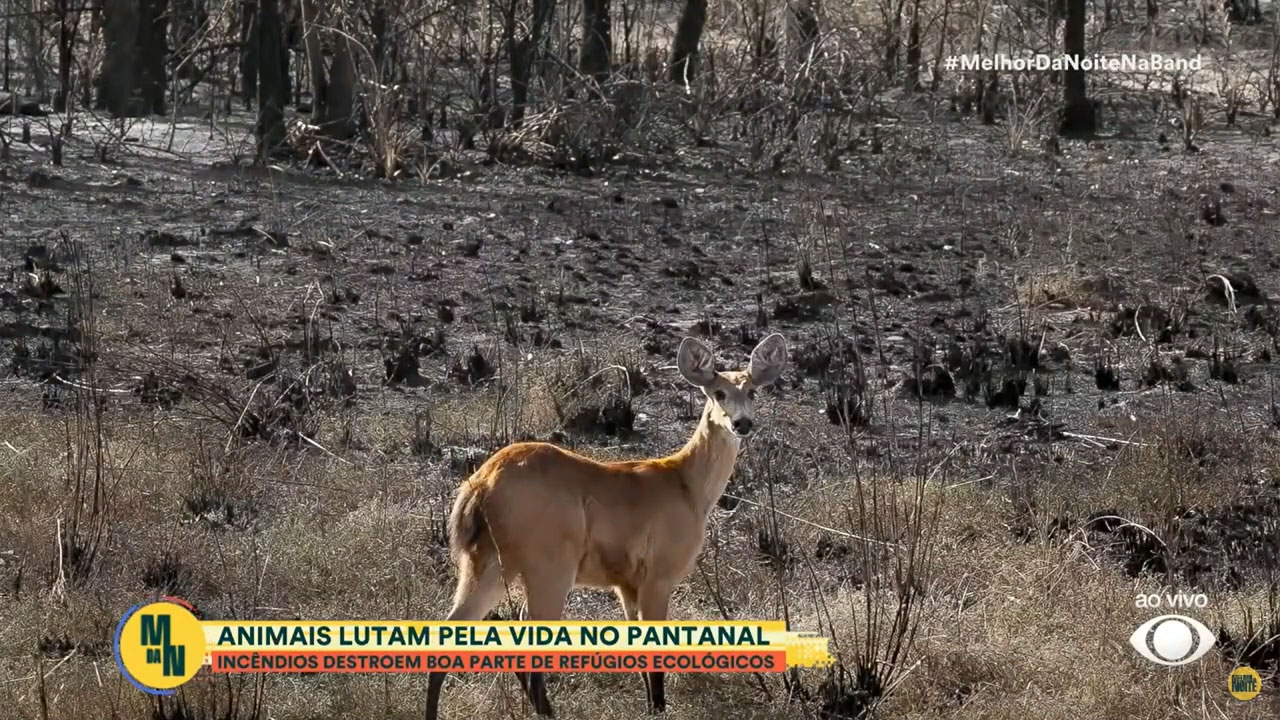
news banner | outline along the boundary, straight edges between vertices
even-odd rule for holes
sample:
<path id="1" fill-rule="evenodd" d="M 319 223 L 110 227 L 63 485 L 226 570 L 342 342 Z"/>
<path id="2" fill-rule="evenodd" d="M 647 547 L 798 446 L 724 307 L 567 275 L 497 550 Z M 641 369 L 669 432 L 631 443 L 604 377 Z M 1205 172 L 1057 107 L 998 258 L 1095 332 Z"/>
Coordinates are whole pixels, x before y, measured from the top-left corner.
<path id="1" fill-rule="evenodd" d="M 826 638 L 788 630 L 782 621 L 699 622 L 509 621 L 472 622 L 379 620 L 375 621 L 246 621 L 197 619 L 195 608 L 179 598 L 165 597 L 159 602 L 136 606 L 124 614 L 116 630 L 115 651 L 118 667 L 137 688 L 153 694 L 168 694 L 204 669 L 211 673 L 284 673 L 583 672 L 764 673 L 784 671 L 791 667 L 824 667 L 833 663 Z"/>

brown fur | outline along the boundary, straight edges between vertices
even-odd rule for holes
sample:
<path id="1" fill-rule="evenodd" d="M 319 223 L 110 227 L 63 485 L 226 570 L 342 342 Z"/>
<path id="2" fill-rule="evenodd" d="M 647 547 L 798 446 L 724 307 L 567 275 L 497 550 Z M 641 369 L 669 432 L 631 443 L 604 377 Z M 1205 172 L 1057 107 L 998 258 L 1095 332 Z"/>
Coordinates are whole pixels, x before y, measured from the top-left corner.
<path id="1" fill-rule="evenodd" d="M 449 520 L 448 531 L 452 559 L 456 563 L 460 562 L 464 554 L 469 553 L 486 534 L 488 529 L 480 503 L 482 496 L 477 493 L 468 492 L 468 484 L 464 483 L 453 505 Z"/>
<path id="2" fill-rule="evenodd" d="M 739 433 L 751 431 L 754 388 L 774 382 L 785 364 L 785 345 L 778 334 L 761 341 L 746 372 L 715 372 L 712 352 L 696 340 L 685 339 L 676 362 L 684 377 L 702 389 L 707 398 L 699 424 L 686 444 L 677 452 L 657 459 L 601 462 L 550 444 L 533 442 L 511 444 L 493 455 L 461 485 L 449 519 L 451 553 L 459 571 L 451 620 L 481 620 L 501 598 L 506 586 L 524 586 L 530 620 L 559 620 L 568 594 L 575 587 L 614 588 L 628 620 L 666 620 L 672 588 L 688 574 L 702 547 L 708 515 L 731 477 L 740 445 Z M 525 688 L 541 713 L 551 714 L 537 674 Z M 434 718 L 442 675 L 434 675 L 428 689 L 428 718 Z M 650 689 L 651 703 L 663 707 L 661 678 Z"/>
<path id="3" fill-rule="evenodd" d="M 723 490 L 733 470 L 740 441 L 708 421 L 709 410 L 704 410 L 702 420 L 688 444 L 674 455 L 653 460 L 603 463 L 546 443 L 521 443 L 508 446 L 493 456 L 464 483 L 454 504 L 450 527 L 451 545 L 455 561 L 474 573 L 498 561 L 509 584 L 559 558 L 561 573 L 573 572 L 574 585 L 590 587 L 625 587 L 634 591 L 651 581 L 676 581 L 686 573 L 701 547 L 708 511 Z M 538 532 L 530 532 L 529 519 L 537 518 Z"/>

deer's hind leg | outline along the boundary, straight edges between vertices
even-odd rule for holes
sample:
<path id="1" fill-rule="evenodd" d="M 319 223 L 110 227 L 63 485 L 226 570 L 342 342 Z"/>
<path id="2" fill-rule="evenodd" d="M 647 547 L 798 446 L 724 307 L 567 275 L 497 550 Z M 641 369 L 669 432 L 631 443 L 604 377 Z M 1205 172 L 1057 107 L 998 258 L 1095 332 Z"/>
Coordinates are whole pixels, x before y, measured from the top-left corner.
<path id="1" fill-rule="evenodd" d="M 556 621 L 562 618 L 565 603 L 574 583 L 576 568 L 570 567 L 565 569 L 549 568 L 525 573 L 523 577 L 527 601 L 527 618 L 532 621 Z M 537 714 L 546 717 L 554 717 L 554 712 L 547 696 L 544 673 L 536 671 L 525 673 L 516 673 Z"/>
<path id="2" fill-rule="evenodd" d="M 496 604 L 500 598 L 503 585 L 499 566 L 495 563 L 491 563 L 477 572 L 472 561 L 464 557 L 459 566 L 459 577 L 452 608 L 446 620 L 475 621 L 483 619 Z M 447 673 L 436 671 L 428 674 L 425 720 L 437 720 L 438 710 L 441 689 Z"/>

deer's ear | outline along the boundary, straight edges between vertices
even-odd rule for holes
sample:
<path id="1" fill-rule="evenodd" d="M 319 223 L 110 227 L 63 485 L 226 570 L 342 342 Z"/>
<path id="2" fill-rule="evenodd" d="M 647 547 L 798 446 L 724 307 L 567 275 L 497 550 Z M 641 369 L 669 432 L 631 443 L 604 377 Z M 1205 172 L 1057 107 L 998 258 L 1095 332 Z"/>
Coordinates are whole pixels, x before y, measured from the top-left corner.
<path id="1" fill-rule="evenodd" d="M 782 335 L 778 333 L 774 333 L 761 340 L 752 352 L 747 372 L 753 384 L 759 386 L 765 386 L 774 383 L 782 374 L 786 366 L 787 358 L 787 350 L 785 341 Z"/>
<path id="2" fill-rule="evenodd" d="M 714 365 L 714 353 L 703 342 L 691 337 L 686 337 L 682 341 L 677 354 L 677 366 L 681 374 L 687 381 L 696 386 L 704 387 L 713 382 L 716 376 Z"/>

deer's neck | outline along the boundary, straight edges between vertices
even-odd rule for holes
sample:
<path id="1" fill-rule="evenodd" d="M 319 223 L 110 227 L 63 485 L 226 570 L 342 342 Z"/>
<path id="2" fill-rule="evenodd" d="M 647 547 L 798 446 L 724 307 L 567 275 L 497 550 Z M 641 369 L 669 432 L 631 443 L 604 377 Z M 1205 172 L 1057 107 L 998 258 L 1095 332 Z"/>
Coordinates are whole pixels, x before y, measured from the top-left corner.
<path id="1" fill-rule="evenodd" d="M 712 403 L 708 401 L 704 408 L 700 421 L 687 443 L 673 458 L 685 484 L 689 489 L 696 510 L 705 516 L 721 496 L 732 474 L 740 447 L 740 440 L 735 434 L 711 420 Z"/>

